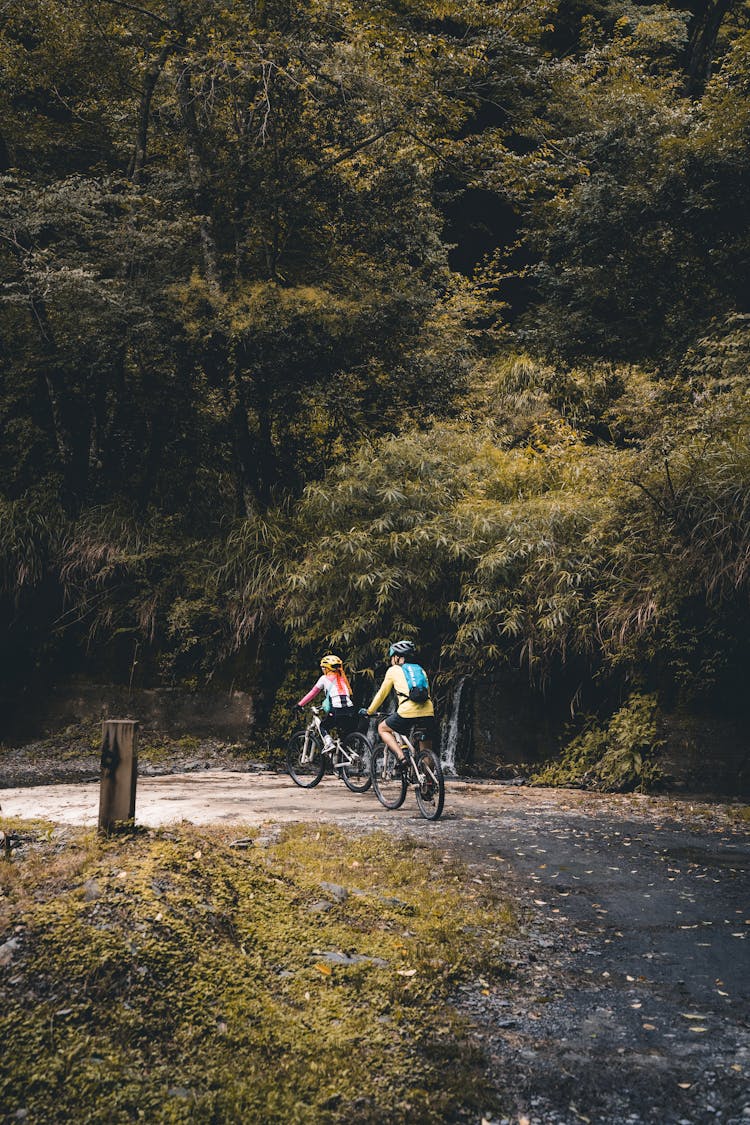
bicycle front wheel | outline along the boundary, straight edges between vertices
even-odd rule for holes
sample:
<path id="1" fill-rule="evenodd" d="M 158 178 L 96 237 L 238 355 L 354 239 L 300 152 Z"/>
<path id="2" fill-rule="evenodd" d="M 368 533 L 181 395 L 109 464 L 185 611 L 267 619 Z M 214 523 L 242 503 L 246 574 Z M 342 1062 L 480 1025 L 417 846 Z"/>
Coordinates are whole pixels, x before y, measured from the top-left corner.
<path id="1" fill-rule="evenodd" d="M 344 741 L 344 748 L 351 756 L 348 761 L 344 755 L 340 771 L 344 784 L 353 792 L 364 793 L 369 789 L 372 783 L 370 772 L 372 748 L 368 738 L 359 732 L 351 732 Z"/>
<path id="2" fill-rule="evenodd" d="M 416 760 L 417 773 L 424 780 L 415 787 L 416 800 L 422 816 L 431 821 L 436 821 L 442 814 L 445 796 L 445 785 L 443 773 L 438 756 L 432 750 L 422 749 L 418 754 Z"/>
<path id="3" fill-rule="evenodd" d="M 373 789 L 380 803 L 387 809 L 397 809 L 403 804 L 407 789 L 406 779 L 401 771 L 397 755 L 382 742 L 378 742 L 372 750 L 372 757 L 371 776 Z"/>
<path id="4" fill-rule="evenodd" d="M 322 745 L 317 736 L 308 731 L 300 730 L 293 734 L 287 746 L 286 763 L 289 774 L 297 785 L 303 788 L 312 788 L 320 782 L 325 769 L 325 761 L 322 754 Z"/>

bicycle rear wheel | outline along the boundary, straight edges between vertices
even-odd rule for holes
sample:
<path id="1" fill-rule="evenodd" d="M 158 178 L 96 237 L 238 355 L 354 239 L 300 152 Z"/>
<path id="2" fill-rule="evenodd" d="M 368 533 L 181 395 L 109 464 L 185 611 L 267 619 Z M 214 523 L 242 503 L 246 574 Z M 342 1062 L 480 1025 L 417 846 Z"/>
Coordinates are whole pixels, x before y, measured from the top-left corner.
<path id="1" fill-rule="evenodd" d="M 320 782 L 325 769 L 325 760 L 322 754 L 322 745 L 317 735 L 304 730 L 299 730 L 292 735 L 287 746 L 286 763 L 289 774 L 297 785 L 303 788 L 312 788 Z"/>
<path id="2" fill-rule="evenodd" d="M 445 786 L 443 773 L 439 759 L 434 751 L 425 748 L 419 751 L 416 758 L 417 772 L 424 777 L 423 782 L 415 788 L 416 800 L 422 816 L 431 821 L 436 821 L 442 814 L 445 796 Z"/>
<path id="3" fill-rule="evenodd" d="M 341 776 L 345 784 L 352 792 L 363 793 L 369 789 L 372 783 L 370 771 L 372 747 L 366 736 L 358 732 L 351 732 L 344 741 L 344 747 L 352 756 L 348 762 L 344 757 L 340 770 Z"/>
<path id="4" fill-rule="evenodd" d="M 407 789 L 406 779 L 399 766 L 397 755 L 382 742 L 377 742 L 372 751 L 372 763 L 371 774 L 373 789 L 377 798 L 384 807 L 390 809 L 397 809 L 403 804 Z"/>

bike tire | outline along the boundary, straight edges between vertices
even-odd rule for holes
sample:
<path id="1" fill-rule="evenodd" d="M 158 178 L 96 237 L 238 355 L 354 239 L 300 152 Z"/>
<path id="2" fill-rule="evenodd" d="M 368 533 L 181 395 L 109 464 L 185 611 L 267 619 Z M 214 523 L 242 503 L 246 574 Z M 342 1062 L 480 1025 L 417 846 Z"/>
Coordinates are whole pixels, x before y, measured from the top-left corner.
<path id="1" fill-rule="evenodd" d="M 445 785 L 443 772 L 438 756 L 434 751 L 425 748 L 419 751 L 416 758 L 417 769 L 420 774 L 427 774 L 429 779 L 424 786 L 415 786 L 415 792 L 416 800 L 421 814 L 426 820 L 437 821 L 443 812 L 445 796 Z"/>
<path id="2" fill-rule="evenodd" d="M 396 754 L 382 742 L 377 742 L 372 751 L 371 770 L 372 787 L 379 802 L 387 809 L 399 809 L 406 798 L 407 784 L 405 776 L 397 768 L 398 759 Z"/>
<path id="3" fill-rule="evenodd" d="M 349 790 L 355 793 L 365 793 L 372 785 L 371 770 L 371 760 L 372 748 L 368 738 L 360 732 L 352 732 L 344 739 L 344 745 L 357 754 L 357 760 L 353 762 L 344 762 L 339 769 L 342 779 Z"/>
<path id="4" fill-rule="evenodd" d="M 323 776 L 325 769 L 325 760 L 322 754 L 322 745 L 316 734 L 309 734 L 314 746 L 313 757 L 309 762 L 302 762 L 302 756 L 304 751 L 307 734 L 306 730 L 299 730 L 292 735 L 287 746 L 286 761 L 287 769 L 293 781 L 302 788 L 312 788 L 318 784 Z"/>

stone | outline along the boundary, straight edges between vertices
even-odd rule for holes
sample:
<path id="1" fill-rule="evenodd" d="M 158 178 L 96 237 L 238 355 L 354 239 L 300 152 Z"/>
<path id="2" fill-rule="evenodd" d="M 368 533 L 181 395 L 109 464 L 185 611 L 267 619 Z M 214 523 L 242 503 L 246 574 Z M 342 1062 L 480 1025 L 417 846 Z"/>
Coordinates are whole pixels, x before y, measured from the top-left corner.
<path id="1" fill-rule="evenodd" d="M 337 902 L 342 903 L 348 898 L 349 892 L 345 887 L 334 883 L 326 882 L 322 882 L 320 885 L 322 890 L 331 895 Z"/>
<path id="2" fill-rule="evenodd" d="M 100 897 L 101 892 L 97 880 L 92 878 L 86 881 L 83 886 L 84 892 L 84 901 L 92 901 Z"/>
<path id="3" fill-rule="evenodd" d="M 13 958 L 19 947 L 19 940 L 11 938 L 0 946 L 0 967 L 4 967 L 8 965 L 12 962 Z"/>

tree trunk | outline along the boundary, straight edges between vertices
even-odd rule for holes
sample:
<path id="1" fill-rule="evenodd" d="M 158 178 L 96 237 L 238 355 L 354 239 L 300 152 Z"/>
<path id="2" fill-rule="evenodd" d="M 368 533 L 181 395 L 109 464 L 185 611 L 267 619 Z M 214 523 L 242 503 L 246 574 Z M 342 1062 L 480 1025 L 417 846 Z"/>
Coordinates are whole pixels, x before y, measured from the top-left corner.
<path id="1" fill-rule="evenodd" d="M 177 94 L 183 124 L 189 176 L 198 218 L 202 250 L 207 281 L 212 289 L 218 296 L 222 291 L 217 249 L 208 204 L 207 179 L 199 129 L 196 117 L 190 75 L 187 68 L 183 67 L 177 81 Z"/>
<path id="2" fill-rule="evenodd" d="M 257 510 L 257 458 L 253 440 L 248 425 L 247 404 L 241 375 L 234 369 L 229 373 L 230 411 L 233 443 L 237 468 L 237 491 L 238 499 L 241 503 L 241 513 L 248 518 Z"/>
<path id="3" fill-rule="evenodd" d="M 32 315 L 37 325 L 41 339 L 43 357 L 40 368 L 49 406 L 54 439 L 63 476 L 65 492 L 68 498 L 72 500 L 74 467 L 74 445 L 69 419 L 70 411 L 68 407 L 66 391 L 58 370 L 57 348 L 53 330 L 50 324 L 44 299 L 30 292 L 29 298 Z"/>
<path id="4" fill-rule="evenodd" d="M 152 100 L 155 88 L 164 68 L 167 59 L 175 45 L 172 41 L 164 45 L 156 58 L 151 62 L 146 71 L 140 102 L 138 117 L 138 122 L 133 154 L 128 174 L 135 186 L 139 184 L 146 157 L 148 133 Z"/>
<path id="5" fill-rule="evenodd" d="M 733 6 L 734 0 L 708 0 L 696 14 L 689 41 L 688 50 L 686 91 L 691 96 L 700 96 L 710 75 L 717 39 L 724 19 Z"/>

